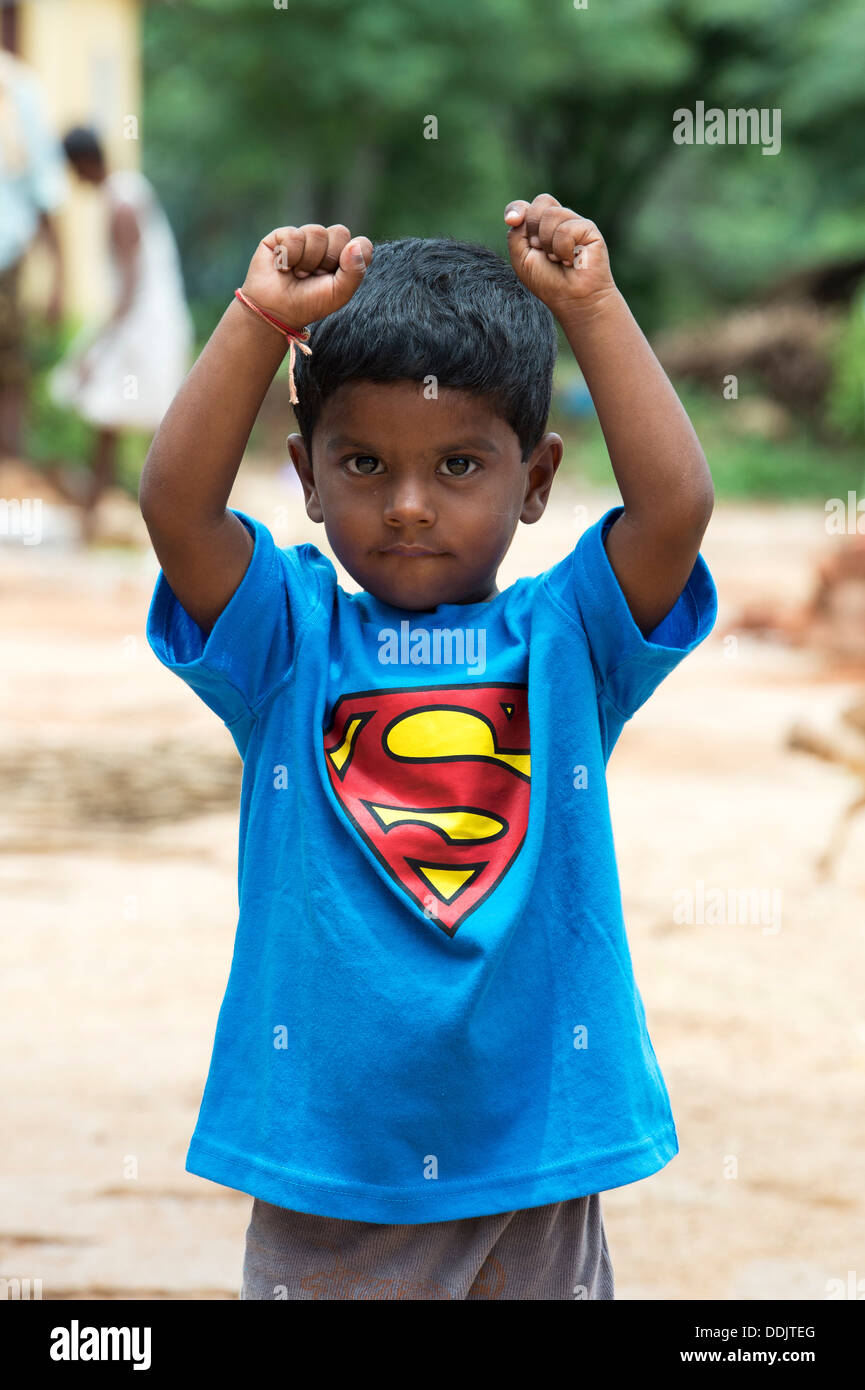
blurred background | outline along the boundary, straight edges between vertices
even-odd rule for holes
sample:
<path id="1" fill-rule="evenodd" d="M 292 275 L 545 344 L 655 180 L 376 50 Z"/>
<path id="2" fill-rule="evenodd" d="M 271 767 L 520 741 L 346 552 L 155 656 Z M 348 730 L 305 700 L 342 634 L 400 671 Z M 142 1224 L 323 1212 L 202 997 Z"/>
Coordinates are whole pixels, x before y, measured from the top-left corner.
<path id="1" fill-rule="evenodd" d="M 236 1298 L 250 1199 L 184 1173 L 236 926 L 237 814 L 241 767 L 230 736 L 148 650 L 143 627 L 158 568 L 136 505 L 138 475 L 161 413 L 230 301 L 260 237 L 282 223 L 341 222 L 372 239 L 448 235 L 505 250 L 504 205 L 545 191 L 595 221 L 607 239 L 616 280 L 689 410 L 713 472 L 717 506 L 702 548 L 720 593 L 717 628 L 623 730 L 608 775 L 626 915 L 638 982 L 679 1129 L 681 1154 L 659 1175 L 604 1197 L 618 1298 L 845 1298 L 863 1277 L 865 778 L 865 467 L 865 168 L 861 156 L 865 35 L 854 0 L 767 0 L 619 0 L 615 7 L 548 0 L 391 0 L 264 3 L 260 0 L 0 0 L 0 614 L 0 889 L 5 1107 L 12 1120 L 0 1172 L 0 1278 L 42 1280 L 43 1297 Z M 565 439 L 565 458 L 543 521 L 519 529 L 499 583 L 548 568 L 619 495 L 580 368 L 562 337 L 550 426 Z M 282 546 L 327 538 L 305 515 L 284 440 L 295 428 L 283 366 L 260 413 L 231 501 L 267 523 Z M 676 113 L 772 112 L 780 142 L 676 142 Z M 676 902 L 705 890 L 752 906 L 717 920 L 677 921 Z M 770 923 L 754 905 L 783 904 Z"/>

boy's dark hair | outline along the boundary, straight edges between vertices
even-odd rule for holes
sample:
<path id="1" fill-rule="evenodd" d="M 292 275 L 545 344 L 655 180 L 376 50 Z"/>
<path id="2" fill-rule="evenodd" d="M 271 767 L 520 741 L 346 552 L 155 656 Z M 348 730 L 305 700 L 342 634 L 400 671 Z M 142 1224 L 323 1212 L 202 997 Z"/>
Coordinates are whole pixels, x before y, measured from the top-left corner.
<path id="1" fill-rule="evenodd" d="M 104 153 L 102 144 L 96 131 L 92 127 L 76 126 L 67 131 L 61 142 L 67 157 L 73 164 L 79 159 L 104 162 Z"/>
<path id="2" fill-rule="evenodd" d="M 525 463 L 544 432 L 551 404 L 552 378 L 558 343 L 553 312 L 522 283 L 509 262 L 487 247 L 447 238 L 426 239 L 411 237 L 374 243 L 374 256 L 351 300 L 339 310 L 310 326 L 311 355 L 296 353 L 295 374 L 298 403 L 293 407 L 310 459 L 312 435 L 325 401 L 344 383 L 357 380 L 388 382 L 436 377 L 438 387 L 458 388 L 484 397 L 517 434 Z"/>

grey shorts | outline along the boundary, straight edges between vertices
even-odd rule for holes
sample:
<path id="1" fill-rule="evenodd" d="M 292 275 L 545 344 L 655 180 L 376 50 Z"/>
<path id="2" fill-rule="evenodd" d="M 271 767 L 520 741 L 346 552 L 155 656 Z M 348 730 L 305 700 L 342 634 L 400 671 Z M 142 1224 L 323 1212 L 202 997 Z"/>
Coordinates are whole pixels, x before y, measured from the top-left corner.
<path id="1" fill-rule="evenodd" d="M 403 1225 L 369 1223 L 302 1213 L 254 1199 L 246 1240 L 241 1300 L 288 1300 L 457 1299 L 510 1300 L 614 1299 L 614 1280 L 598 1194 L 537 1207 L 450 1221 Z"/>

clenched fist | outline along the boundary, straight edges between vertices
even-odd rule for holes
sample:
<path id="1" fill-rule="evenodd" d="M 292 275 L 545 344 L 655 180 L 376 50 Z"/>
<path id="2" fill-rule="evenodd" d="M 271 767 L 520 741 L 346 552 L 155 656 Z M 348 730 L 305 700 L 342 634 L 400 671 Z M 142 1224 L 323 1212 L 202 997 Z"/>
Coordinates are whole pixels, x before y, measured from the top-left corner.
<path id="1" fill-rule="evenodd" d="M 305 224 L 301 227 L 287 226 L 274 230 L 260 242 L 252 258 L 241 290 L 254 302 L 298 331 L 344 306 L 358 287 L 373 254 L 372 242 L 366 237 L 352 237 L 348 228 L 339 223 L 326 228 L 319 224 Z"/>
<path id="2" fill-rule="evenodd" d="M 517 199 L 506 206 L 504 217 L 508 228 L 508 249 L 511 262 L 521 281 L 555 313 L 575 303 L 586 305 L 616 289 L 611 273 L 606 245 L 596 225 L 563 205 L 549 194 L 540 194 L 530 203 Z"/>

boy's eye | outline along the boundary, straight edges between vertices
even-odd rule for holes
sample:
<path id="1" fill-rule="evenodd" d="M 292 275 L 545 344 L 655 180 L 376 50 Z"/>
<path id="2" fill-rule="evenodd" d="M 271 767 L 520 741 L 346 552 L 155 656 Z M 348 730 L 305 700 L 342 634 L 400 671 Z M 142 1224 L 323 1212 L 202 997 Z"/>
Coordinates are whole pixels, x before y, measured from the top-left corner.
<path id="1" fill-rule="evenodd" d="M 347 460 L 347 464 L 357 462 L 357 470 L 349 468 L 349 471 L 355 471 L 364 476 L 368 476 L 375 472 L 376 466 L 379 461 L 371 456 L 359 455 Z M 371 468 L 365 465 L 372 464 Z"/>
<path id="2" fill-rule="evenodd" d="M 467 456 L 452 456 L 444 461 L 447 475 L 454 477 L 463 477 L 476 470 L 478 466 L 476 462 Z M 372 456 L 356 455 L 346 461 L 349 471 L 362 476 L 370 476 L 375 474 L 380 461 Z M 449 466 L 454 463 L 458 465 L 457 471 L 453 471 Z"/>
<path id="3" fill-rule="evenodd" d="M 471 471 L 476 470 L 478 465 L 471 459 L 466 456 L 452 456 L 444 461 L 450 476 L 465 476 Z M 458 472 L 454 473 L 449 470 L 450 463 L 456 463 L 462 466 Z"/>

